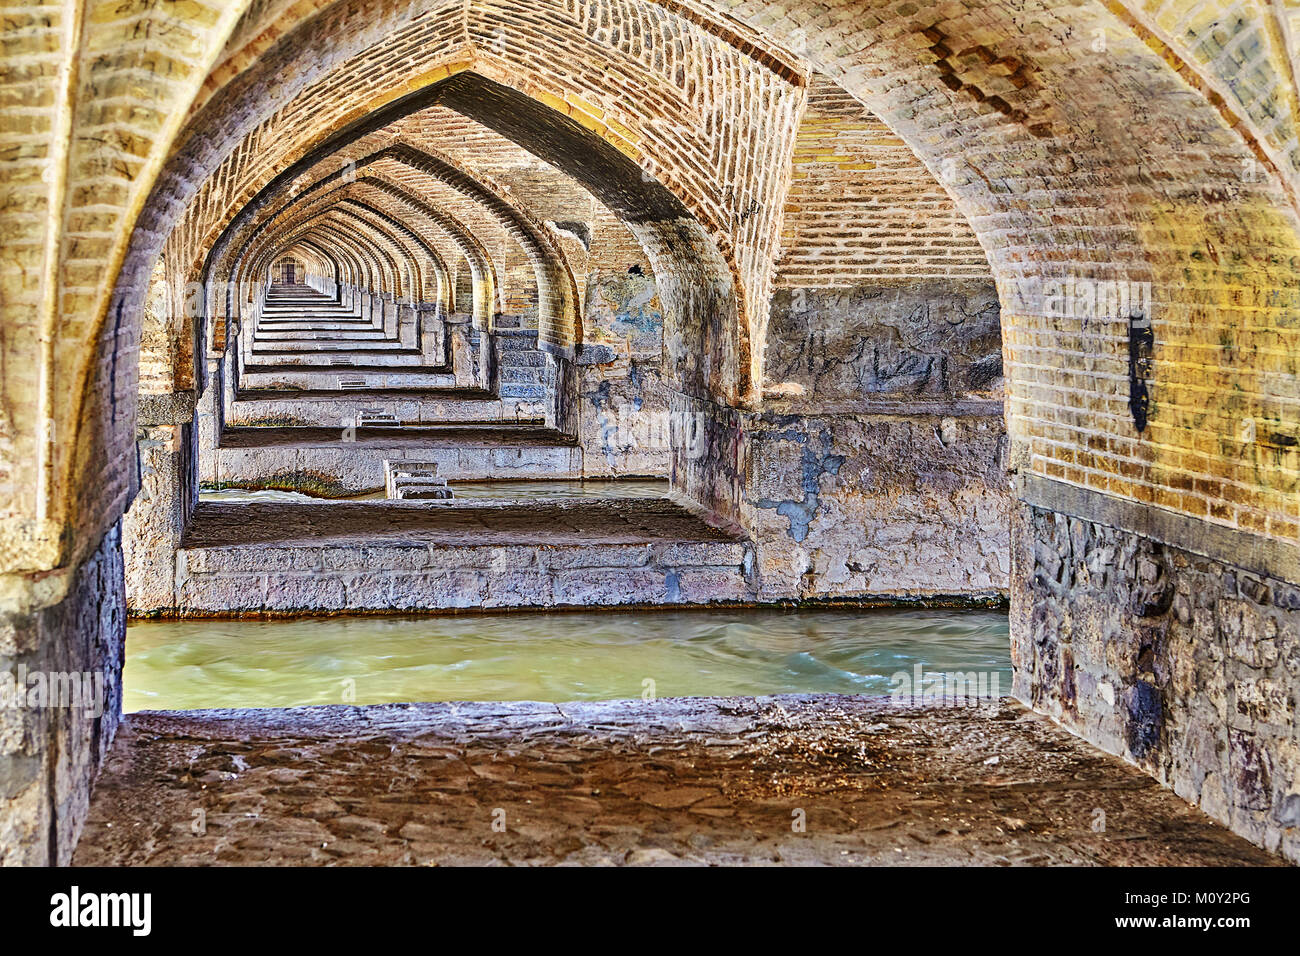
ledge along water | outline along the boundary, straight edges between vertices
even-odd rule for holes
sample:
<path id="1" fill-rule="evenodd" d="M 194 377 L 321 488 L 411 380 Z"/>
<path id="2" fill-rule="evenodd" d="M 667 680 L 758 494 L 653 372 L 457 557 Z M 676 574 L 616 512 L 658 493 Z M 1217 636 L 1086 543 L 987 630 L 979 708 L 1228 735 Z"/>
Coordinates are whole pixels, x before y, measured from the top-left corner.
<path id="1" fill-rule="evenodd" d="M 660 498 L 669 495 L 669 483 L 661 479 L 617 479 L 613 480 L 519 480 L 448 481 L 455 499 L 541 500 L 563 498 L 625 499 L 630 498 Z M 341 499 L 322 499 L 292 490 L 223 488 L 202 490 L 200 500 L 248 503 L 284 501 L 289 502 L 318 502 L 324 500 L 382 500 L 385 494 L 380 490 Z"/>

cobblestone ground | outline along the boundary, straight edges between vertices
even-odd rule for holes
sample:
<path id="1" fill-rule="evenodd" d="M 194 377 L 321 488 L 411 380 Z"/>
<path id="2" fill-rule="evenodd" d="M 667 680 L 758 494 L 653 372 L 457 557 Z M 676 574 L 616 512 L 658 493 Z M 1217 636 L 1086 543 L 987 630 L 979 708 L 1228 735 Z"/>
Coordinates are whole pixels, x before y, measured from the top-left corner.
<path id="1" fill-rule="evenodd" d="M 432 704 L 135 714 L 125 720 L 94 794 L 92 810 L 75 855 L 76 864 L 880 864 L 1244 865 L 1280 862 L 1230 833 L 1143 774 L 1008 700 L 972 708 L 900 708 L 878 697 L 786 696 L 561 704 L 517 703 Z"/>

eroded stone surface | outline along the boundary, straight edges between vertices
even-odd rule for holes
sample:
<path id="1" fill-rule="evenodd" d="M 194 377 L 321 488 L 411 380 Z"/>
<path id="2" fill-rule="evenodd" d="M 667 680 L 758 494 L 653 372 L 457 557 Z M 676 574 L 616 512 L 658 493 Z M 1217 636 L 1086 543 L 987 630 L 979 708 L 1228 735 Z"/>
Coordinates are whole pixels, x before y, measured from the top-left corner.
<path id="1" fill-rule="evenodd" d="M 1300 588 L 1268 576 L 1229 566 L 1124 530 L 1024 506 L 1018 522 L 1012 650 L 1017 695 L 1109 750 L 1126 756 L 1235 831 L 1300 863 L 1300 739 L 1296 716 L 1300 701 Z"/>
<path id="2" fill-rule="evenodd" d="M 49 607 L 18 614 L 0 609 L 0 865 L 51 865 L 68 863 L 89 806 L 91 785 L 118 728 L 122 701 L 121 666 L 124 651 L 126 615 L 123 561 L 119 528 L 115 527 L 71 580 L 61 600 Z"/>
<path id="3" fill-rule="evenodd" d="M 827 695 L 580 703 L 459 703 L 137 714 L 127 717 L 94 795 L 91 816 L 76 854 L 76 864 L 372 864 L 878 864 L 1240 865 L 1277 863 L 1277 859 L 1234 836 L 1142 773 L 1007 700 L 950 709 L 898 708 L 885 699 Z"/>
<path id="4" fill-rule="evenodd" d="M 532 504 L 482 500 L 235 504 L 201 501 L 180 549 L 171 605 L 183 613 L 433 610 L 455 608 L 701 603 L 745 600 L 753 596 L 745 575 L 747 544 L 709 524 L 674 499 L 615 499 L 571 499 Z"/>

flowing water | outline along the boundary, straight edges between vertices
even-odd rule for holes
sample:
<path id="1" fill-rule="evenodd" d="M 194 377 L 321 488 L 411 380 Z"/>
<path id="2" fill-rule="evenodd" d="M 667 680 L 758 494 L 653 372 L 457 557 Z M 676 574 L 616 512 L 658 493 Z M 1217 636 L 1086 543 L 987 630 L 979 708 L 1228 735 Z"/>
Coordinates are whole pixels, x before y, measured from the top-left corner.
<path id="1" fill-rule="evenodd" d="M 1004 695 L 1011 690 L 1007 615 L 983 611 L 867 609 L 711 610 L 556 613 L 537 612 L 413 618 L 347 617 L 262 622 L 206 620 L 131 623 L 127 632 L 124 710 L 466 700 L 588 700 L 675 696 L 795 693 L 889 694 L 903 685 L 896 675 L 908 676 L 979 672 Z"/>

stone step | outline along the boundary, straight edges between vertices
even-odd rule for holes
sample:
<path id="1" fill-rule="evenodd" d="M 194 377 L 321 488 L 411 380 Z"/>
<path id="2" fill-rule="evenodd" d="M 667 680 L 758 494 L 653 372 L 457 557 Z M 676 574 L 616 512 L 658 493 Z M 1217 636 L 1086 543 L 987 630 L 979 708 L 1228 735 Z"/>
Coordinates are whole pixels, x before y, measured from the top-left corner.
<path id="1" fill-rule="evenodd" d="M 297 303 L 275 304 L 267 303 L 262 306 L 261 317 L 272 318 L 280 318 L 298 316 L 360 315 L 360 309 L 355 305 L 338 302 L 326 302 L 322 303 L 301 304 Z"/>
<path id="2" fill-rule="evenodd" d="M 253 364 L 244 367 L 239 382 L 239 393 L 278 392 L 301 392 L 305 390 L 333 391 L 338 388 L 338 382 L 341 377 L 352 379 L 363 378 L 368 388 L 389 389 L 440 389 L 457 387 L 454 375 L 445 367 L 414 365 L 403 368 L 386 365 L 360 365 L 348 363 L 328 366 L 299 365 L 295 366 Z"/>
<path id="3" fill-rule="evenodd" d="M 583 450 L 566 437 L 538 426 L 522 427 L 499 423 L 490 426 L 313 428 L 257 427 L 227 427 L 204 466 L 205 481 L 247 487 L 267 484 L 293 487 L 305 474 L 338 496 L 376 491 L 385 487 L 384 460 L 411 459 L 437 463 L 439 476 L 454 480 L 477 480 L 493 478 L 581 478 L 583 473 Z"/>
<path id="4" fill-rule="evenodd" d="M 351 305 L 341 302 L 330 300 L 307 302 L 266 302 L 263 306 L 263 314 L 277 314 L 298 311 L 309 313 L 318 313 L 334 312 L 355 309 Z"/>
<path id="5" fill-rule="evenodd" d="M 528 336 L 522 336 L 506 334 L 497 334 L 496 339 L 498 352 L 533 351 L 537 349 L 536 332 L 530 332 Z"/>
<path id="6" fill-rule="evenodd" d="M 546 363 L 546 355 L 539 351 L 525 351 L 511 350 L 498 355 L 498 366 L 502 368 L 544 367 Z"/>
<path id="7" fill-rule="evenodd" d="M 257 321 L 258 328 L 288 329 L 298 326 L 309 328 L 315 328 L 322 324 L 334 324 L 344 327 L 377 327 L 371 317 L 364 317 L 354 313 L 333 313 L 315 316 L 299 314 L 287 315 L 283 317 L 262 317 Z"/>
<path id="8" fill-rule="evenodd" d="M 384 327 L 382 323 L 375 319 L 343 315 L 345 316 L 324 316 L 313 318 L 297 317 L 268 321 L 259 321 L 254 330 L 254 334 L 332 331 L 347 332 L 382 331 Z"/>
<path id="9" fill-rule="evenodd" d="M 254 347 L 281 348 L 293 344 L 316 345 L 316 344 L 335 343 L 344 346 L 355 343 L 358 347 L 369 348 L 377 344 L 399 344 L 399 339 L 395 336 L 390 335 L 383 329 L 371 326 L 352 329 L 318 329 L 257 332 L 253 338 Z"/>
<path id="10" fill-rule="evenodd" d="M 546 390 L 544 386 L 540 385 L 512 384 L 501 384 L 500 391 L 502 399 L 514 399 L 532 401 L 543 401 L 546 396 Z"/>
<path id="11" fill-rule="evenodd" d="M 419 349 L 408 349 L 394 343 L 392 339 L 368 340 L 278 341 L 271 343 L 260 343 L 256 338 L 251 351 L 253 356 L 310 351 L 315 350 L 333 352 L 390 353 L 398 354 L 406 352 L 418 353 Z"/>
<path id="12" fill-rule="evenodd" d="M 365 352 L 324 350 L 318 352 L 283 350 L 255 350 L 252 355 L 253 362 L 247 367 L 259 371 L 283 371 L 290 367 L 313 369 L 331 369 L 335 374 L 348 371 L 380 372 L 397 367 L 418 368 L 424 365 L 424 355 L 418 350 L 401 350 L 391 349 L 387 351 L 369 350 Z"/>
<path id="13" fill-rule="evenodd" d="M 341 427 L 344 422 L 355 422 L 358 404 L 379 408 L 393 420 L 405 426 L 468 424 L 542 424 L 545 412 L 535 402 L 501 399 L 486 391 L 450 388 L 443 390 L 381 390 L 361 389 L 329 392 L 311 391 L 302 399 L 289 392 L 270 393 L 276 398 L 249 398 L 250 393 L 243 393 L 226 409 L 225 418 L 227 426 L 267 427 L 288 425 L 308 427 Z"/>
<path id="14" fill-rule="evenodd" d="M 503 386 L 520 384 L 525 385 L 542 384 L 544 369 L 528 367 L 503 367 L 498 370 L 500 380 Z"/>
<path id="15" fill-rule="evenodd" d="M 200 501 L 177 556 L 178 604 L 187 611 L 323 611 L 426 610 L 490 607 L 563 607 L 622 604 L 703 604 L 754 599 L 741 569 L 750 562 L 749 543 L 712 527 L 669 499 L 631 499 L 623 501 L 568 500 L 516 503 L 458 500 L 240 504 Z"/>
<path id="16" fill-rule="evenodd" d="M 268 332 L 283 333 L 321 331 L 338 331 L 342 332 L 382 330 L 381 326 L 366 319 L 338 319 L 302 320 L 287 320 L 280 322 L 260 323 L 254 334 L 260 334 Z"/>
<path id="17" fill-rule="evenodd" d="M 514 427 L 498 423 L 479 426 L 407 426 L 358 429 L 354 438 L 341 438 L 336 427 L 293 427 L 265 428 L 229 427 L 221 433 L 220 445 L 225 448 L 266 449 L 277 447 L 330 448 L 343 444 L 349 444 L 380 448 L 396 447 L 429 449 L 430 453 L 456 447 L 496 448 L 510 450 L 561 447 L 576 447 L 574 440 L 554 430 L 533 426 Z M 426 457 L 418 460 L 443 468 L 443 457 Z M 412 460 L 415 456 L 403 454 L 387 456 L 394 460 Z"/>

